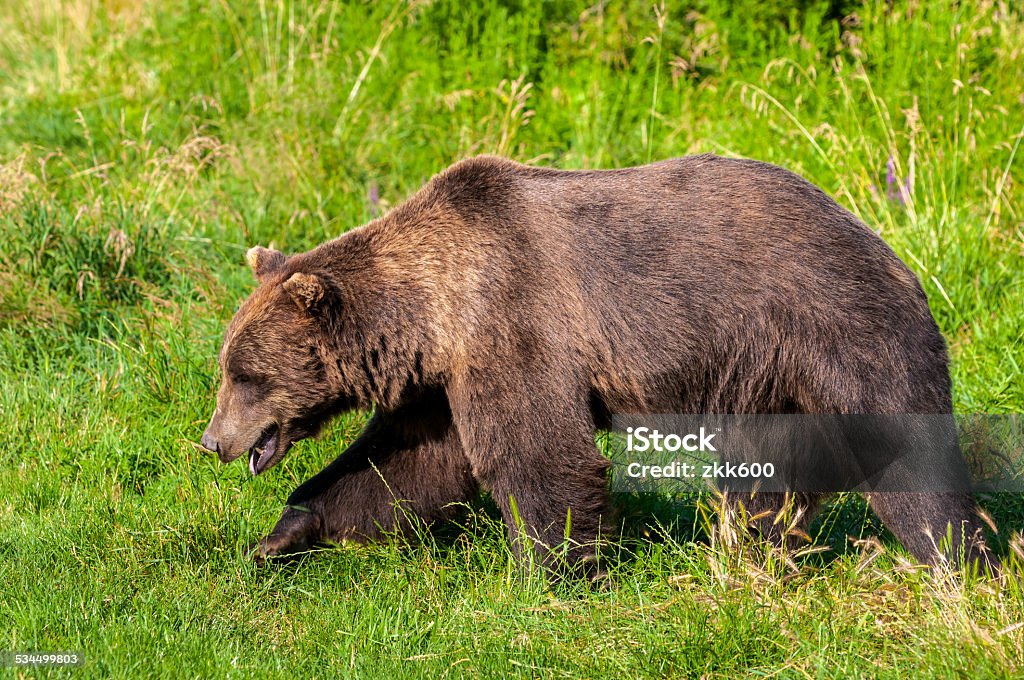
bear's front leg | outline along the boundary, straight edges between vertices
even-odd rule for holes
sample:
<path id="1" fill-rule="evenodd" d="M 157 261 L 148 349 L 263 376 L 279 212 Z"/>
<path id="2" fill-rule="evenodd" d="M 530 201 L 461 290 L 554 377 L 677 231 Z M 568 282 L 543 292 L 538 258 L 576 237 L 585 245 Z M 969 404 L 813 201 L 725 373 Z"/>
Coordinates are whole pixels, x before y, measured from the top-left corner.
<path id="1" fill-rule="evenodd" d="M 257 560 L 303 552 L 321 542 L 364 541 L 380 538 L 385 533 L 408 530 L 417 522 L 429 523 L 455 516 L 459 504 L 471 500 L 479 491 L 454 430 L 446 403 L 419 403 L 397 411 L 376 413 L 356 440 L 336 459 L 323 470 L 298 488 L 288 499 L 288 506 L 272 532 L 257 544 L 254 556 Z"/>
<path id="2" fill-rule="evenodd" d="M 542 376 L 529 376 L 498 370 L 464 375 L 448 391 L 453 415 L 466 455 L 481 486 L 490 492 L 502 512 L 515 551 L 527 564 L 536 556 L 549 572 L 557 576 L 582 576 L 596 581 L 604 576 L 597 559 L 600 553 L 602 527 L 611 518 L 607 474 L 610 462 L 598 452 L 594 440 L 595 428 L 584 390 L 546 382 Z"/>
<path id="3" fill-rule="evenodd" d="M 259 565 L 272 557 L 293 555 L 309 551 L 322 537 L 322 522 L 319 515 L 302 508 L 287 507 L 271 533 L 256 543 L 251 550 L 252 557 Z"/>

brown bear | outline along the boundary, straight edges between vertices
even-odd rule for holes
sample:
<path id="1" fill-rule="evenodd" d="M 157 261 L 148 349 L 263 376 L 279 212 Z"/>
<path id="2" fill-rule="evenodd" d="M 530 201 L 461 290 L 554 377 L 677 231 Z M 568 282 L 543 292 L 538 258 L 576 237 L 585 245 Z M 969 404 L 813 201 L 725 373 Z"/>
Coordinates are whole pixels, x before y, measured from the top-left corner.
<path id="1" fill-rule="evenodd" d="M 229 325 L 219 357 L 223 381 L 202 444 L 228 462 L 248 452 L 250 470 L 257 475 L 279 462 L 296 441 L 314 435 L 329 418 L 349 409 L 374 409 L 366 429 L 337 459 L 295 491 L 274 530 L 257 545 L 257 558 L 296 553 L 322 541 L 365 540 L 408 527 L 410 516 L 429 522 L 447 517 L 484 489 L 499 505 L 519 554 L 537 550 L 547 565 L 588 568 L 609 517 L 608 461 L 595 447 L 595 436 L 618 413 L 757 414 L 951 414 L 951 387 L 945 345 L 918 280 L 882 239 L 819 189 L 789 171 L 761 162 L 701 155 L 619 170 L 568 171 L 531 167 L 491 156 L 457 162 L 393 211 L 308 252 L 289 256 L 256 246 L 247 257 L 260 283 Z M 867 493 L 870 506 L 917 559 L 934 564 L 942 558 L 937 538 L 945 536 L 987 563 L 979 523 L 960 463 L 953 462 L 948 491 Z M 814 455 L 792 462 L 779 450 L 770 454 L 798 469 L 815 467 Z M 808 519 L 824 493 L 798 494 Z M 760 507 L 776 508 L 783 494 L 761 494 Z M 959 453 L 955 437 L 938 445 Z"/>

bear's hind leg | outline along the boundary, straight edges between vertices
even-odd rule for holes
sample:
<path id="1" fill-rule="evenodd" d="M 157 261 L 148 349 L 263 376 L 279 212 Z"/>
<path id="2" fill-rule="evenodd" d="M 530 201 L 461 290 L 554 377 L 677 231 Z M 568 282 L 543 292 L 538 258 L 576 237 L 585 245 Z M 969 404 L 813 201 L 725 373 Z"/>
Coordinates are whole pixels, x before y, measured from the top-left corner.
<path id="1" fill-rule="evenodd" d="M 870 507 L 916 559 L 923 563 L 935 566 L 948 560 L 958 567 L 962 565 L 979 569 L 996 576 L 999 571 L 998 562 L 985 546 L 983 530 L 974 501 L 969 494 L 956 492 L 905 492 L 885 491 L 866 494 Z"/>

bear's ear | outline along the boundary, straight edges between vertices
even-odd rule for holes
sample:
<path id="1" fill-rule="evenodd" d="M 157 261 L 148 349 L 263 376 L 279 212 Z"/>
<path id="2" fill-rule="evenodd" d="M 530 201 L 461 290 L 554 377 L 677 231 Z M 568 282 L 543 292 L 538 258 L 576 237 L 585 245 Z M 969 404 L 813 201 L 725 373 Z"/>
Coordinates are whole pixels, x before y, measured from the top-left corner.
<path id="1" fill-rule="evenodd" d="M 325 290 L 322 282 L 316 275 L 297 272 L 282 284 L 285 289 L 302 311 L 313 312 L 323 298 Z"/>
<path id="2" fill-rule="evenodd" d="M 246 255 L 246 260 L 253 271 L 258 280 L 262 281 L 270 274 L 284 265 L 286 258 L 284 254 L 272 249 L 267 249 L 259 246 L 255 246 L 248 251 Z"/>

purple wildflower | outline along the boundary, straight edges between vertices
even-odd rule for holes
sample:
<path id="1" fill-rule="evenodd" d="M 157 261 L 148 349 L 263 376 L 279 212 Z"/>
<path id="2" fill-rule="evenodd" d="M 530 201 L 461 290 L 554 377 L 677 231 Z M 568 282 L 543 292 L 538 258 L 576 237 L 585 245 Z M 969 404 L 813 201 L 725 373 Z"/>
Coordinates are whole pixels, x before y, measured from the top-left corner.
<path id="1" fill-rule="evenodd" d="M 369 188 L 369 193 L 370 213 L 372 218 L 374 218 L 378 215 L 379 197 L 379 193 L 377 185 L 371 184 Z"/>
<path id="2" fill-rule="evenodd" d="M 894 157 L 890 156 L 887 161 L 886 166 L 886 178 L 887 196 L 889 200 L 897 200 L 901 205 L 905 205 L 907 198 L 910 194 L 912 180 L 910 176 L 902 183 L 896 174 Z"/>

